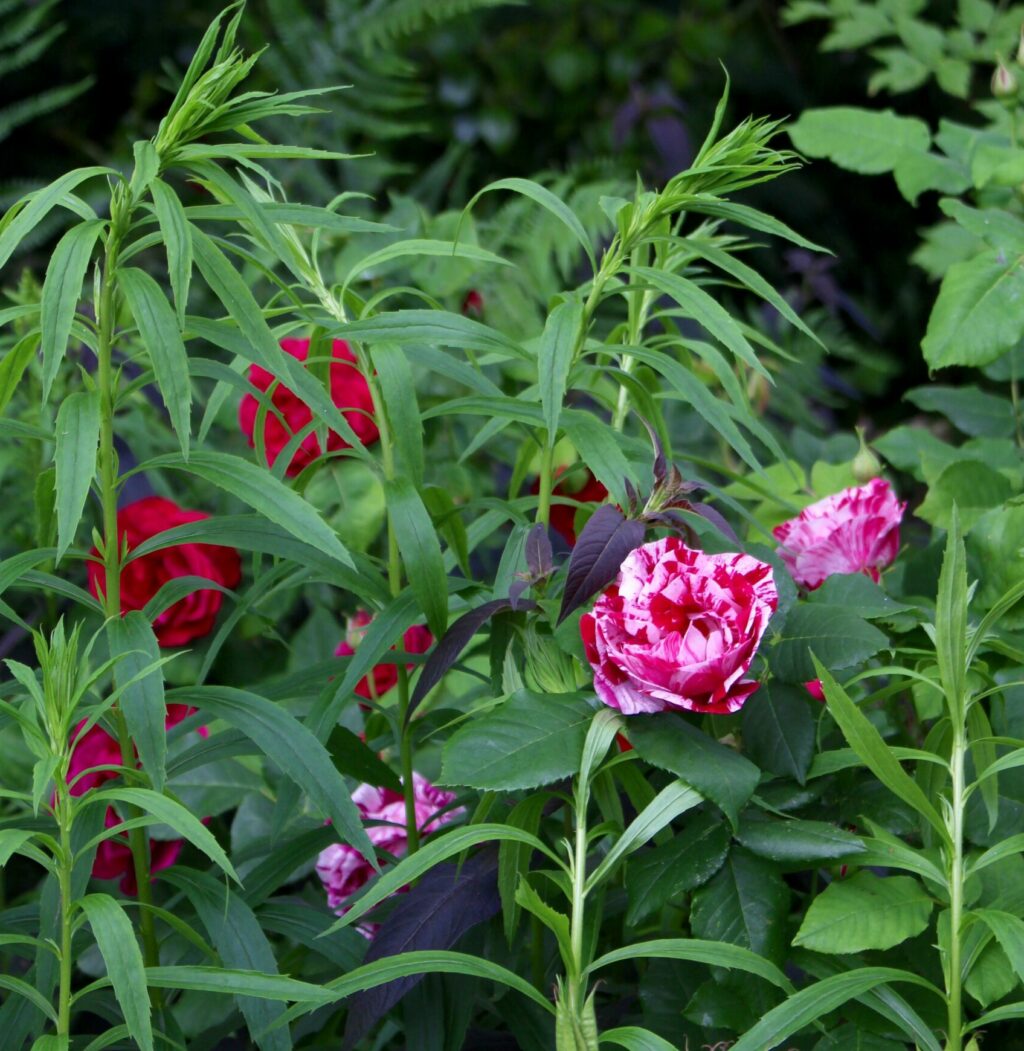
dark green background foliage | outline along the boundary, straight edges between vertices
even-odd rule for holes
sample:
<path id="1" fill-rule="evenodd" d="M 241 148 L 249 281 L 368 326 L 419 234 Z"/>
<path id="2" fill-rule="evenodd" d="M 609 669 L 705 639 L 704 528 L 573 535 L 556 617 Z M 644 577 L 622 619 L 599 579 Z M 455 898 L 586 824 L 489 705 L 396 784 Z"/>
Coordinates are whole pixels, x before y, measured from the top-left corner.
<path id="1" fill-rule="evenodd" d="M 373 151 L 373 158 L 327 166 L 299 165 L 283 181 L 293 199 L 357 188 L 383 196 L 406 193 L 432 210 L 461 206 L 474 189 L 497 177 L 554 171 L 585 180 L 639 175 L 653 187 L 686 165 L 710 120 L 722 86 L 721 59 L 729 65 L 734 113 L 798 114 L 809 105 L 860 104 L 871 64 L 863 49 L 821 53 L 821 31 L 814 23 L 783 29 L 779 5 L 767 1 L 542 0 L 484 8 L 434 22 L 430 16 L 400 17 L 406 9 L 456 11 L 474 6 L 467 0 L 417 4 L 324 0 L 254 0 L 242 32 L 250 46 L 271 45 L 255 72 L 255 86 L 283 90 L 343 83 L 353 87 L 332 100 L 328 116 L 311 118 L 306 132 L 322 146 L 352 152 Z M 939 215 L 933 199 L 915 215 L 888 180 L 874 180 L 868 193 L 859 178 L 824 163 L 748 193 L 747 198 L 837 253 L 835 260 L 812 259 L 799 249 L 763 253 L 759 265 L 803 306 L 814 309 L 852 361 L 834 360 L 826 371 L 818 400 L 822 412 L 833 406 L 842 425 L 872 419 L 887 424 L 914 410 L 898 399 L 927 375 L 913 348 L 927 318 L 930 294 L 922 271 L 906 264 L 915 242 L 914 226 Z M 46 24 L 65 23 L 65 33 L 44 59 L 0 81 L 0 107 L 63 82 L 93 78 L 93 87 L 58 111 L 13 132 L 0 156 L 0 184 L 45 179 L 75 164 L 118 158 L 127 167 L 131 140 L 151 134 L 168 93 L 203 28 L 220 7 L 216 0 L 64 0 L 47 15 Z M 900 100 L 901 107 L 928 118 L 941 104 L 927 85 Z"/>

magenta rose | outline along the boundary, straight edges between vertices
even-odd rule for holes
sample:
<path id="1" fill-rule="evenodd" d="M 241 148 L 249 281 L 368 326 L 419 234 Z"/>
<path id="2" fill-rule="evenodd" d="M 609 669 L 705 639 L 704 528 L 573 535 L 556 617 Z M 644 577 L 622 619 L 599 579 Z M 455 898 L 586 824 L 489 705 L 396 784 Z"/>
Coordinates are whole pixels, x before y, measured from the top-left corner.
<path id="1" fill-rule="evenodd" d="M 722 714 L 736 712 L 760 684 L 744 679 L 778 600 L 771 567 L 745 554 L 708 554 L 688 548 L 679 538 L 669 537 L 636 548 L 622 564 L 618 579 L 598 599 L 592 611 L 581 618 L 581 632 L 587 658 L 593 669 L 596 692 L 603 702 L 627 715 L 673 710 Z"/>
<path id="2" fill-rule="evenodd" d="M 366 828 L 368 837 L 375 847 L 399 858 L 407 852 L 408 840 L 404 795 L 394 790 L 361 784 L 351 796 L 364 822 L 375 822 Z M 375 873 L 368 860 L 355 848 L 347 844 L 332 844 L 320 853 L 316 869 L 327 893 L 328 904 L 339 916 L 347 912 L 349 899 L 369 881 Z M 454 801 L 455 794 L 437 788 L 421 775 L 413 773 L 416 820 L 420 835 L 425 836 L 463 815 L 464 808 L 454 808 L 438 813 Z M 376 928 L 372 925 L 363 925 L 358 928 L 367 936 L 372 936 Z"/>
<path id="3" fill-rule="evenodd" d="M 804 509 L 800 515 L 781 524 L 772 531 L 780 543 L 779 554 L 796 582 L 810 590 L 815 590 L 832 574 L 866 574 L 877 583 L 881 569 L 893 562 L 899 547 L 899 527 L 906 504 L 899 502 L 886 480 L 876 478 L 863 486 L 849 488 L 821 500 Z"/>

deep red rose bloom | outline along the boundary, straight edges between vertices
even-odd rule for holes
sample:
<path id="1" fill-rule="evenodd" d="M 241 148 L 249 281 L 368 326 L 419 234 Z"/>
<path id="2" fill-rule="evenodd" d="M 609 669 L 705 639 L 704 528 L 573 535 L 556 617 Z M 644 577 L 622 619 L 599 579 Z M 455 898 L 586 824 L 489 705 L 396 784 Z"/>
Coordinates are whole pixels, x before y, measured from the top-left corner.
<path id="1" fill-rule="evenodd" d="M 552 496 L 569 498 L 580 503 L 601 503 L 608 497 L 608 490 L 602 485 L 588 468 L 581 485 L 578 471 L 569 481 L 556 483 L 552 491 Z M 569 504 L 557 503 L 553 501 L 550 507 L 549 523 L 552 528 L 563 537 L 571 547 L 577 542 L 574 526 L 577 507 Z M 534 494 L 539 492 L 540 484 L 537 478 L 530 489 Z M 562 475 L 566 469 L 558 468 L 558 476 Z"/>
<path id="2" fill-rule="evenodd" d="M 123 568 L 121 578 L 121 613 L 142 609 L 167 581 L 184 576 L 205 577 L 227 588 L 237 587 L 241 574 L 240 559 L 236 550 L 225 546 L 195 543 L 183 543 L 159 550 L 129 561 Z M 182 646 L 209 633 L 212 629 L 223 600 L 221 592 L 205 589 L 194 592 L 174 604 L 158 616 L 153 626 L 158 643 L 164 647 Z M 172 501 L 158 497 L 148 497 L 123 507 L 118 514 L 118 533 L 121 540 L 127 539 L 129 552 L 147 539 L 176 526 L 209 518 L 202 512 L 184 510 Z M 88 567 L 88 584 L 93 597 L 102 598 L 106 572 L 94 547 Z"/>
<path id="3" fill-rule="evenodd" d="M 332 399 L 363 444 L 370 444 L 380 436 L 372 415 L 372 398 L 366 380 L 353 364 L 356 360 L 345 341 L 335 339 L 332 343 L 333 360 L 330 366 L 330 386 Z M 294 435 L 308 425 L 314 417 L 307 404 L 282 383 L 277 383 L 271 398 L 275 411 L 266 411 L 264 427 L 264 441 L 267 460 L 271 467 Z M 293 457 L 286 473 L 294 476 L 323 454 L 315 431 L 306 435 Z M 251 447 L 255 447 L 254 431 L 260 403 L 254 395 L 248 394 L 243 397 L 239 409 L 239 424 Z M 281 340 L 282 349 L 300 361 L 305 361 L 309 353 L 310 341 L 292 338 Z M 249 381 L 259 390 L 266 392 L 276 379 L 260 366 L 252 365 L 249 371 Z M 336 451 L 351 447 L 349 443 L 332 430 L 328 434 L 327 451 Z"/>
<path id="4" fill-rule="evenodd" d="M 382 663 L 374 666 L 372 673 L 372 692 L 369 674 L 359 681 L 354 691 L 356 695 L 369 700 L 382 697 L 397 684 L 398 676 L 397 665 L 392 663 Z M 372 616 L 364 610 L 359 610 L 349 621 L 347 634 L 335 651 L 335 656 L 352 656 L 355 652 L 355 648 L 365 628 L 371 623 Z M 427 652 L 433 643 L 434 639 L 429 629 L 422 625 L 415 625 L 406 630 L 403 636 L 403 646 L 406 653 L 420 654 Z M 415 666 L 409 663 L 406 670 L 410 670 Z"/>

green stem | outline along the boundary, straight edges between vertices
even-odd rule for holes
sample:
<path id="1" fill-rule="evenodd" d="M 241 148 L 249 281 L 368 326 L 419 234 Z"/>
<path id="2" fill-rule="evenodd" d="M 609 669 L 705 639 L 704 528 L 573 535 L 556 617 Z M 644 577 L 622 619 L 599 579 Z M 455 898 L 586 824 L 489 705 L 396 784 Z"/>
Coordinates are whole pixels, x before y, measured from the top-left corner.
<path id="1" fill-rule="evenodd" d="M 588 786 L 578 784 L 574 802 L 575 834 L 572 861 L 572 893 L 570 923 L 570 941 L 572 957 L 567 963 L 569 971 L 566 977 L 566 987 L 568 991 L 568 1006 L 572 1017 L 578 1026 L 582 1021 L 582 1013 L 586 998 L 585 982 L 582 976 L 585 970 L 584 951 L 583 947 L 585 922 L 587 845 L 587 810 L 589 799 Z"/>
<path id="2" fill-rule="evenodd" d="M 550 436 L 545 429 L 540 436 L 542 449 L 536 522 L 547 526 L 549 523 L 552 492 L 554 477 L 554 436 Z"/>
<path id="3" fill-rule="evenodd" d="M 627 297 L 627 326 L 624 343 L 629 346 L 639 345 L 646 322 L 648 307 L 648 293 L 637 290 Z M 613 430 L 619 432 L 623 430 L 629 406 L 630 398 L 628 389 L 623 383 L 619 389 L 617 402 L 612 421 Z M 647 244 L 635 248 L 631 254 L 630 263 L 633 268 L 647 265 L 649 253 Z M 623 373 L 630 374 L 635 366 L 635 359 L 630 354 L 624 354 L 620 361 L 620 368 Z"/>
<path id="4" fill-rule="evenodd" d="M 113 368 L 116 274 L 121 240 L 130 220 L 131 208 L 116 189 L 111 204 L 111 222 L 105 250 L 98 316 L 97 380 L 100 402 L 100 438 L 98 459 L 103 528 L 104 595 L 103 602 L 106 618 L 111 619 L 121 616 L 121 554 L 117 520 L 117 507 L 119 486 L 117 458 L 114 444 L 117 378 Z M 148 842 L 144 829 L 137 828 L 128 833 L 140 906 L 140 925 L 146 966 L 158 966 L 159 958 L 152 913 L 148 906 L 152 904 Z M 122 765 L 126 769 L 134 769 L 136 762 L 135 750 L 123 712 L 118 707 L 116 717 Z M 151 993 L 155 1005 L 159 1005 L 161 995 L 155 989 Z M 141 816 L 141 810 L 130 806 L 129 817 Z"/>
<path id="5" fill-rule="evenodd" d="M 966 801 L 965 762 L 967 742 L 965 729 L 962 720 L 954 729 L 950 763 L 952 785 L 951 792 L 949 829 L 953 847 L 949 856 L 948 879 L 950 899 L 950 945 L 947 987 L 948 1027 L 946 1051 L 962 1051 L 962 933 L 964 898 L 963 826 Z"/>
<path id="6" fill-rule="evenodd" d="M 70 1036 L 70 1013 L 72 973 L 72 872 L 73 856 L 70 839 L 70 810 L 65 782 L 63 778 L 58 784 L 58 797 L 57 813 L 60 824 L 60 842 L 61 852 L 58 861 L 58 876 L 61 916 L 61 931 L 57 1035 Z"/>

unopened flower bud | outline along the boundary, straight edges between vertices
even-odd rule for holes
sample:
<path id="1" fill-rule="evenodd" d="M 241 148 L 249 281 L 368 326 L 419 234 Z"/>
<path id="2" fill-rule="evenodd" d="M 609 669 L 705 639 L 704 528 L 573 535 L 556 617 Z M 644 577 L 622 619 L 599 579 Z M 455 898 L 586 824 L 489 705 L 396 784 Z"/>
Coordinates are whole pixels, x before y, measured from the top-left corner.
<path id="1" fill-rule="evenodd" d="M 1016 55 L 1016 61 L 1019 66 L 1024 66 L 1024 24 L 1022 24 L 1020 32 L 1020 38 Z"/>
<path id="2" fill-rule="evenodd" d="M 1019 85 L 1016 75 L 1003 63 L 1002 59 L 998 59 L 996 67 L 992 75 L 991 84 L 991 92 L 995 98 L 1003 100 L 1011 100 L 1017 97 Z"/>
<path id="3" fill-rule="evenodd" d="M 881 464 L 864 440 L 864 433 L 859 427 L 857 431 L 860 443 L 860 447 L 851 464 L 852 473 L 858 484 L 865 484 L 881 474 Z"/>

